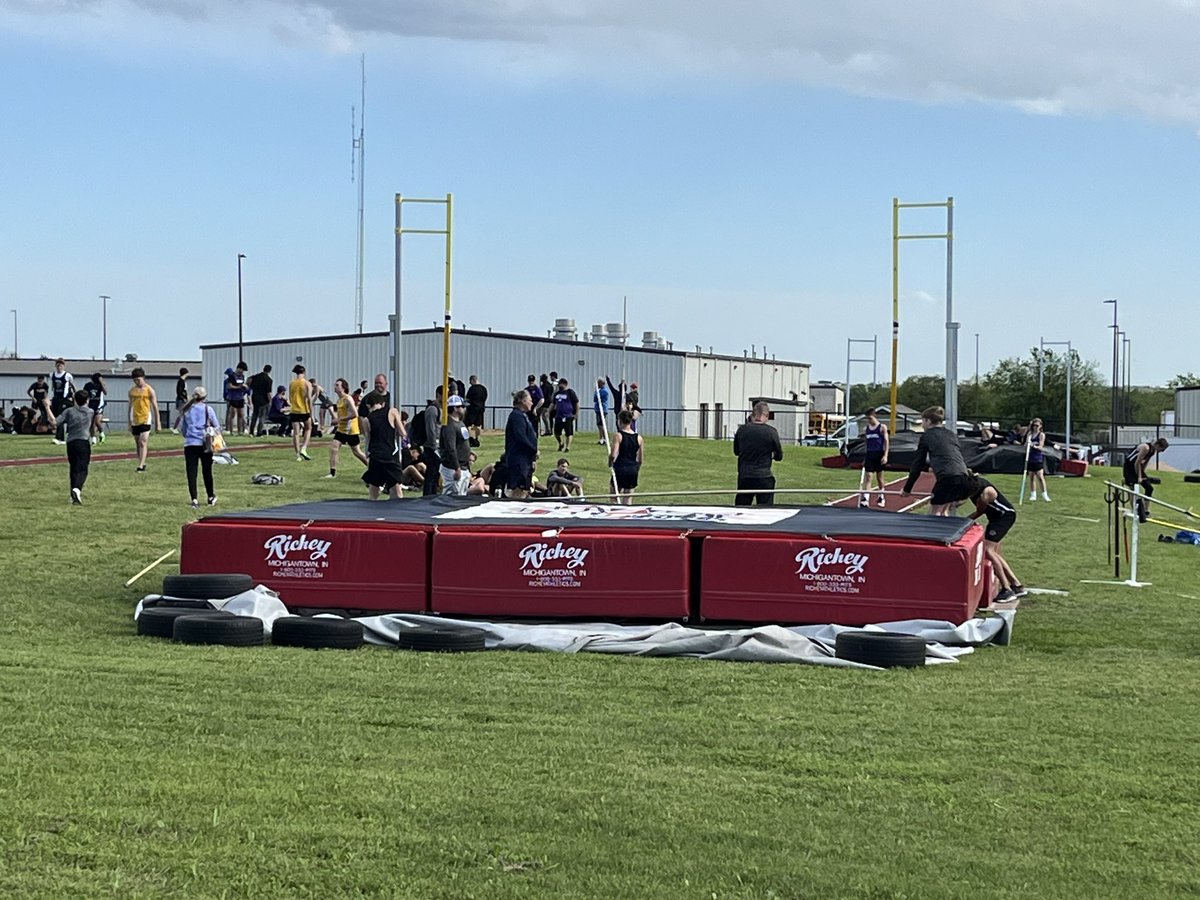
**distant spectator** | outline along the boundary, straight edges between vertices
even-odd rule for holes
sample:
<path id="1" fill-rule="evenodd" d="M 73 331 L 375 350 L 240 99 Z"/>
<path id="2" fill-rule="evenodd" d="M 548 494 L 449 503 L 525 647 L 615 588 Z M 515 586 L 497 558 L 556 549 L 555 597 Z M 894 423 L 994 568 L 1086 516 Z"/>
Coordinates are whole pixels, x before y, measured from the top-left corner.
<path id="1" fill-rule="evenodd" d="M 330 445 L 329 479 L 336 477 L 340 449 L 343 445 L 348 446 L 352 455 L 365 465 L 369 464 L 368 458 L 360 446 L 360 424 L 357 407 L 353 402 L 349 394 L 349 384 L 345 379 L 340 378 L 335 381 L 335 394 L 337 398 L 336 416 L 334 425 L 333 440 Z"/>
<path id="2" fill-rule="evenodd" d="M 268 415 L 268 422 L 276 426 L 276 433 L 281 436 L 290 436 L 292 429 L 290 417 L 290 408 L 287 398 L 287 387 L 280 385 L 270 403 Z"/>
<path id="3" fill-rule="evenodd" d="M 48 398 L 49 394 L 49 386 L 44 375 L 39 374 L 27 390 L 27 395 L 32 399 L 32 407 L 38 419 L 47 419 L 51 414 Z"/>
<path id="4" fill-rule="evenodd" d="M 330 398 L 324 388 L 315 378 L 310 378 L 311 392 L 315 408 L 316 430 L 316 437 L 325 431 L 327 421 L 328 427 L 332 428 L 336 422 L 337 410 L 337 399 Z"/>
<path id="5" fill-rule="evenodd" d="M 525 390 L 529 393 L 532 405 L 529 411 L 529 415 L 536 431 L 538 430 L 540 411 L 549 400 L 543 394 L 535 375 L 531 374 L 527 376 L 527 382 Z"/>
<path id="6" fill-rule="evenodd" d="M 92 419 L 92 412 L 87 408 L 88 396 L 87 392 L 82 390 L 74 393 L 72 406 L 64 410 L 57 416 L 52 415 L 52 422 L 62 426 L 65 439 L 69 471 L 69 494 L 72 505 L 82 504 L 82 491 L 87 479 L 91 452 L 90 435 Z"/>
<path id="7" fill-rule="evenodd" d="M 157 398 L 154 389 L 146 382 L 144 368 L 138 367 L 132 370 L 133 385 L 128 392 L 130 432 L 134 437 L 138 464 L 136 472 L 145 472 L 148 453 L 148 438 L 151 430 L 157 431 L 161 430 L 161 424 Z"/>
<path id="8" fill-rule="evenodd" d="M 738 459 L 738 471 L 736 505 L 773 505 L 776 479 L 772 473 L 772 461 L 781 461 L 783 457 L 782 447 L 778 433 L 774 427 L 768 424 L 770 409 L 767 403 L 759 402 L 754 405 L 749 422 L 740 426 L 735 433 L 733 444 L 733 453 Z"/>
<path id="9" fill-rule="evenodd" d="M 213 478 L 213 452 L 206 439 L 208 429 L 220 432 L 220 423 L 215 413 L 207 402 L 207 390 L 202 386 L 198 386 L 179 414 L 174 427 L 183 435 L 185 470 L 192 509 L 198 508 L 197 469 L 201 471 L 209 506 L 215 505 L 217 501 Z"/>
<path id="10" fill-rule="evenodd" d="M 425 477 L 422 490 L 423 497 L 436 495 L 439 481 L 440 458 L 438 452 L 441 422 L 441 413 L 439 403 L 443 388 L 438 384 L 435 389 L 435 398 L 428 400 L 425 409 L 420 415 L 422 419 L 419 428 L 413 427 L 416 434 L 420 439 L 421 459 L 425 466 Z"/>
<path id="11" fill-rule="evenodd" d="M 1046 435 L 1043 429 L 1043 421 L 1039 418 L 1034 418 L 1030 424 L 1027 442 L 1029 448 L 1025 467 L 1030 481 L 1030 501 L 1037 501 L 1037 488 L 1040 483 L 1042 490 L 1042 497 L 1045 502 L 1050 502 L 1044 471 L 1045 465 L 1044 449 L 1046 444 Z"/>
<path id="12" fill-rule="evenodd" d="M 598 444 L 607 444 L 607 416 L 609 409 L 610 395 L 603 378 L 597 378 L 596 388 L 593 394 L 593 407 L 595 415 L 596 425 L 599 437 Z"/>
<path id="13" fill-rule="evenodd" d="M 543 403 L 539 417 L 539 436 L 551 436 L 553 425 L 553 396 L 555 388 L 554 384 L 546 374 L 542 373 L 539 380 L 539 388 L 542 393 Z M 554 378 L 558 378 L 555 373 Z"/>
<path id="14" fill-rule="evenodd" d="M 311 386 L 305 375 L 306 371 L 304 365 L 298 364 L 293 367 L 294 378 L 289 384 L 288 391 L 289 419 L 292 426 L 292 439 L 297 461 L 307 461 L 311 459 L 308 453 L 308 446 L 311 436 L 313 424 L 312 415 L 312 399 Z"/>
<path id="15" fill-rule="evenodd" d="M 470 433 L 470 447 L 480 447 L 480 434 L 484 423 L 488 393 L 486 386 L 481 383 L 477 375 L 471 374 L 469 378 L 469 382 L 464 399 L 466 404 L 465 423 Z"/>
<path id="16" fill-rule="evenodd" d="M 248 381 L 252 411 L 250 426 L 250 433 L 256 436 L 264 436 L 266 428 L 274 384 L 271 374 L 272 368 L 271 364 L 265 364 L 260 372 L 251 377 Z"/>
<path id="17" fill-rule="evenodd" d="M 62 411 L 71 405 L 75 387 L 72 375 L 66 371 L 65 360 L 60 357 L 55 361 L 54 368 L 49 377 L 51 390 L 50 403 L 50 413 L 57 417 Z M 61 444 L 65 443 L 64 428 L 61 424 L 56 427 L 55 442 Z"/>
<path id="18" fill-rule="evenodd" d="M 103 426 L 104 420 L 103 412 L 106 405 L 107 389 L 101 373 L 96 371 L 84 386 L 84 391 L 88 397 L 88 407 L 92 414 L 91 443 L 103 442 L 106 438 Z"/>
<path id="19" fill-rule="evenodd" d="M 185 367 L 181 367 L 179 371 L 179 376 L 176 383 L 175 396 L 175 403 L 176 413 L 180 412 L 189 399 L 188 394 L 187 379 L 190 371 Z"/>
<path id="20" fill-rule="evenodd" d="M 236 367 L 227 371 L 227 376 L 225 388 L 225 398 L 227 402 L 225 430 L 227 434 L 241 434 L 245 432 L 247 426 L 245 411 L 246 399 L 250 392 L 247 383 L 246 373 L 249 366 L 243 361 L 239 361 Z"/>
<path id="21" fill-rule="evenodd" d="M 447 402 L 447 411 L 448 421 L 440 428 L 440 470 L 443 486 L 443 494 L 462 496 L 466 494 L 470 476 L 470 466 L 469 432 L 463 421 L 463 399 L 457 395 L 452 395 Z"/>
<path id="22" fill-rule="evenodd" d="M 425 463 L 421 461 L 420 448 L 411 445 L 402 450 L 401 457 L 403 466 L 401 484 L 403 488 L 414 488 L 419 489 L 423 487 L 425 471 Z"/>
<path id="23" fill-rule="evenodd" d="M 569 452 L 574 432 L 576 418 L 579 406 L 579 399 L 575 391 L 568 386 L 568 380 L 564 377 L 557 380 L 557 389 L 552 399 L 554 407 L 554 427 L 553 432 L 558 444 L 558 452 Z"/>

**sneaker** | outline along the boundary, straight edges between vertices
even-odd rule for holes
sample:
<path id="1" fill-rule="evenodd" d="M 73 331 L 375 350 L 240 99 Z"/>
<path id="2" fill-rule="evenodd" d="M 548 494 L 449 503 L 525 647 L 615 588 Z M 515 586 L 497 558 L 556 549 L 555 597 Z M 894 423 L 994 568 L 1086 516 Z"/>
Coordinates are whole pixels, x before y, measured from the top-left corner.
<path id="1" fill-rule="evenodd" d="M 881 508 L 886 508 L 886 499 L 882 494 L 877 501 L 877 506 Z"/>
<path id="2" fill-rule="evenodd" d="M 331 473 L 324 476 L 325 479 L 332 479 L 336 477 L 336 475 Z"/>
<path id="3" fill-rule="evenodd" d="M 191 500 L 190 505 L 193 510 L 197 510 L 199 507 L 198 500 Z"/>
<path id="4" fill-rule="evenodd" d="M 62 440 L 56 438 L 52 440 L 55 445 L 65 445 L 66 442 Z"/>
<path id="5" fill-rule="evenodd" d="M 217 502 L 218 496 L 214 495 L 207 498 L 207 505 L 211 506 L 215 506 Z"/>
<path id="6" fill-rule="evenodd" d="M 90 439 L 90 443 L 94 445 L 97 443 L 97 438 L 94 434 Z"/>
<path id="7" fill-rule="evenodd" d="M 299 452 L 298 458 L 308 461 L 312 459 L 311 458 L 306 449 L 302 448 Z"/>
<path id="8" fill-rule="evenodd" d="M 81 492 L 79 488 L 71 488 L 71 500 L 73 505 L 82 505 Z"/>
<path id="9" fill-rule="evenodd" d="M 1031 493 L 1030 497 L 1028 498 L 1030 502 L 1033 502 L 1037 500 L 1037 494 L 1035 493 Z"/>
<path id="10" fill-rule="evenodd" d="M 1002 589 L 991 602 L 994 604 L 1008 602 L 1016 598 L 1017 595 L 1010 589 Z"/>
<path id="11" fill-rule="evenodd" d="M 106 439 L 106 433 L 101 431 L 98 435 L 98 439 L 99 443 L 104 443 Z"/>
<path id="12" fill-rule="evenodd" d="M 1043 501 L 1046 502 L 1051 502 L 1051 499 L 1048 494 L 1044 493 L 1043 494 Z"/>
<path id="13" fill-rule="evenodd" d="M 1028 590 L 1021 584 L 1018 583 L 1013 585 L 1011 592 L 1016 597 L 1022 597 L 1028 595 Z"/>
<path id="14" fill-rule="evenodd" d="M 135 471 L 138 473 L 141 473 L 146 471 L 146 466 L 138 466 Z"/>

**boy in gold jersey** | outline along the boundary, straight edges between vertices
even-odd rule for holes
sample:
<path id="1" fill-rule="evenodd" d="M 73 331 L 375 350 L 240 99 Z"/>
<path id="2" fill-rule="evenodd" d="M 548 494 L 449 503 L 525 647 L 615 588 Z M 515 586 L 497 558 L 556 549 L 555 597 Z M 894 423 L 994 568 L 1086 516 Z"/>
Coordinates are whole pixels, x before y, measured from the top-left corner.
<path id="1" fill-rule="evenodd" d="M 366 466 L 369 460 L 360 447 L 360 429 L 357 407 L 349 391 L 349 384 L 343 377 L 335 381 L 336 407 L 336 415 L 333 442 L 330 446 L 330 461 L 328 478 L 335 478 L 340 447 L 344 444 L 349 446 L 352 454 Z"/>
<path id="2" fill-rule="evenodd" d="M 293 445 L 297 455 L 297 460 L 310 460 L 308 445 L 312 431 L 312 388 L 305 376 L 305 366 L 298 364 L 293 367 L 294 378 L 289 385 L 288 394 L 290 410 L 289 419 L 292 424 Z"/>
<path id="3" fill-rule="evenodd" d="M 132 370 L 133 385 L 128 392 L 130 433 L 134 436 L 138 464 L 136 472 L 145 472 L 148 450 L 148 435 L 151 430 L 160 431 L 161 427 L 157 398 L 154 389 L 146 383 L 144 368 L 138 367 Z"/>

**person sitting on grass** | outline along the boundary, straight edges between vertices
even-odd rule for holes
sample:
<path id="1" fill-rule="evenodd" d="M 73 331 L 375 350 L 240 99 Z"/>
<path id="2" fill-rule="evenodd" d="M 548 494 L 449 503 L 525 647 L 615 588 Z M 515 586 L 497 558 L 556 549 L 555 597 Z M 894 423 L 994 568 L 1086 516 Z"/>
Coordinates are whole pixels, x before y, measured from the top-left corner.
<path id="1" fill-rule="evenodd" d="M 547 475 L 547 484 L 550 495 L 560 497 L 583 497 L 583 477 L 570 471 L 570 464 L 568 459 L 564 457 L 557 460 L 556 468 Z"/>
<path id="2" fill-rule="evenodd" d="M 422 489 L 426 467 L 421 458 L 420 448 L 411 445 L 402 449 L 401 457 L 404 467 L 402 472 L 401 487 L 405 489 Z"/>
<path id="3" fill-rule="evenodd" d="M 287 386 L 280 385 L 271 401 L 267 418 L 269 423 L 276 426 L 276 434 L 280 436 L 290 436 L 292 429 L 290 417 L 290 406 L 287 400 Z"/>
<path id="4" fill-rule="evenodd" d="M 992 602 L 1006 602 L 1025 595 L 1027 591 L 1019 581 L 1002 553 L 1001 543 L 1016 521 L 1016 510 L 1009 501 L 991 482 L 974 473 L 970 480 L 970 499 L 975 505 L 975 510 L 968 516 L 972 519 L 986 518 L 984 547 L 986 555 L 992 563 L 993 571 L 1002 588 Z"/>

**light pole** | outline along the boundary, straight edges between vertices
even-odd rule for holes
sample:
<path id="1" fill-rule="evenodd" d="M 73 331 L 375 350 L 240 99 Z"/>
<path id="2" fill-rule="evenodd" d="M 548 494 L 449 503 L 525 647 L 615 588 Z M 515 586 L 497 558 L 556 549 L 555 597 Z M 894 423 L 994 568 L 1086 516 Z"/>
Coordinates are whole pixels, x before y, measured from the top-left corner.
<path id="1" fill-rule="evenodd" d="M 1123 419 L 1126 424 L 1137 424 L 1132 422 L 1132 396 L 1130 376 L 1131 367 L 1130 354 L 1131 341 L 1126 333 L 1122 332 L 1122 350 L 1124 394 Z"/>
<path id="2" fill-rule="evenodd" d="M 1110 463 L 1116 464 L 1118 449 L 1118 429 L 1117 425 L 1118 409 L 1119 347 L 1118 308 L 1118 302 L 1116 298 L 1102 301 L 1106 304 L 1111 303 L 1113 307 L 1113 322 L 1111 326 L 1113 333 L 1113 359 L 1110 440 Z"/>
<path id="3" fill-rule="evenodd" d="M 107 301 L 112 298 L 108 295 L 98 295 L 102 301 L 102 358 L 108 360 L 107 351 Z"/>
<path id="4" fill-rule="evenodd" d="M 14 336 L 13 355 L 14 359 L 19 358 L 18 347 L 17 348 L 18 340 L 18 333 L 17 310 L 12 308 L 11 312 L 13 316 L 13 332 Z"/>
<path id="5" fill-rule="evenodd" d="M 238 252 L 237 259 L 238 297 L 238 353 L 237 362 L 243 361 L 243 305 L 242 282 L 242 261 L 247 255 Z"/>

